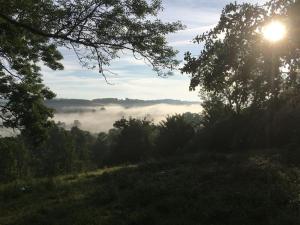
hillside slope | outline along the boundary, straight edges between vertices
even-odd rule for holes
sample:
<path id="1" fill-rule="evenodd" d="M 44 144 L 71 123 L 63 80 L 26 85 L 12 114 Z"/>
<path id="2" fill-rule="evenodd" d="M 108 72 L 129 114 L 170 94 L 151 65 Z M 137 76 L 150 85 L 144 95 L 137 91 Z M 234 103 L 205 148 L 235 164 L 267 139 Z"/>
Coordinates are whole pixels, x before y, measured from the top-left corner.
<path id="1" fill-rule="evenodd" d="M 298 171 L 296 167 L 290 168 L 266 157 L 237 154 L 231 155 L 211 154 L 143 164 L 139 166 L 131 166 L 106 169 L 80 175 L 59 177 L 50 180 L 44 179 L 23 183 L 8 184 L 0 186 L 0 225 L 134 225 L 202 225 L 277 225 L 300 224 L 299 197 L 299 186 Z"/>

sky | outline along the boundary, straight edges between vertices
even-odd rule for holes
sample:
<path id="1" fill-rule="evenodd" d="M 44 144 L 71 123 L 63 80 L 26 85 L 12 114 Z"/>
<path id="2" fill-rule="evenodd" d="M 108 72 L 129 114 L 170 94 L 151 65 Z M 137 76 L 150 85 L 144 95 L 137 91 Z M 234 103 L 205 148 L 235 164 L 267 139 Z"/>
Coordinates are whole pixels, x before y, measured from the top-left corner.
<path id="1" fill-rule="evenodd" d="M 44 82 L 48 87 L 57 94 L 57 98 L 91 99 L 102 98 L 128 98 L 149 100 L 150 99 L 174 99 L 192 101 L 199 101 L 200 99 L 197 91 L 189 92 L 189 83 L 190 79 L 187 74 L 182 74 L 178 71 L 174 71 L 174 75 L 167 78 L 158 77 L 156 73 L 142 60 L 137 60 L 128 54 L 121 55 L 121 58 L 112 62 L 109 69 L 118 75 L 108 75 L 108 80 L 112 85 L 107 84 L 102 76 L 95 70 L 90 70 L 86 68 L 82 68 L 73 52 L 65 49 L 61 49 L 64 59 L 62 62 L 65 68 L 63 71 L 53 71 L 43 66 L 42 71 Z M 197 45 L 192 43 L 193 38 L 197 35 L 209 30 L 217 24 L 222 8 L 232 0 L 163 0 L 163 5 L 164 9 L 158 16 L 162 21 L 169 22 L 174 22 L 180 20 L 187 28 L 174 34 L 168 35 L 169 44 L 179 51 L 177 57 L 183 64 L 183 57 L 185 52 L 189 51 L 194 55 L 198 55 L 201 50 L 201 45 Z M 262 4 L 266 0 L 237 0 L 238 3 L 245 2 L 257 3 Z"/>

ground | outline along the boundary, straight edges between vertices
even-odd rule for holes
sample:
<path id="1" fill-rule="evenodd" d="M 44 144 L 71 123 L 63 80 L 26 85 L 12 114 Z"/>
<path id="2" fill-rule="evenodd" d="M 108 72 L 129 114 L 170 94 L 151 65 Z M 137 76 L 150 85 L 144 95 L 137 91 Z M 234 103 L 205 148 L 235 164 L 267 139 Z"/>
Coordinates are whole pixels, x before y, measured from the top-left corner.
<path id="1" fill-rule="evenodd" d="M 212 153 L 188 156 L 128 166 L 107 168 L 92 172 L 68 176 L 63 176 L 50 179 L 34 179 L 30 181 L 20 181 L 0 186 L 0 225 L 159 225 L 273 225 L 287 225 L 300 224 L 299 198 L 300 190 L 299 171 L 297 165 L 289 166 L 277 160 L 276 155 L 252 154 L 237 153 L 231 154 Z"/>

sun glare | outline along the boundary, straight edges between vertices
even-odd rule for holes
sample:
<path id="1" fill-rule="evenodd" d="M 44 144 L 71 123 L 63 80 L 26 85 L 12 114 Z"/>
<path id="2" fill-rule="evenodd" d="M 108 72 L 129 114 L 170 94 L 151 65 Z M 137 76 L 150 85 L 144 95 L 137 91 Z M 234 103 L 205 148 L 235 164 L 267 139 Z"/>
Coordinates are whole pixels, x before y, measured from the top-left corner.
<path id="1" fill-rule="evenodd" d="M 284 24 L 278 21 L 274 21 L 270 23 L 263 28 L 263 34 L 265 38 L 266 39 L 272 42 L 277 42 L 281 40 L 285 37 L 286 33 L 286 28 Z"/>

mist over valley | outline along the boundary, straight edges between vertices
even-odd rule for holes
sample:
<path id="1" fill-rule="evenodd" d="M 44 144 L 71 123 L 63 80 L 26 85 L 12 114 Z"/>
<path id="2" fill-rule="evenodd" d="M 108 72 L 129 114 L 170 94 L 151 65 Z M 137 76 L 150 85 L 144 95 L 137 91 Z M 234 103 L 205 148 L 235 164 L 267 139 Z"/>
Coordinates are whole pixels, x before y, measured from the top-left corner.
<path id="1" fill-rule="evenodd" d="M 136 118 L 142 118 L 146 117 L 152 120 L 157 124 L 169 115 L 180 114 L 188 112 L 193 113 L 201 113 L 202 108 L 199 102 L 193 102 L 174 100 L 167 99 L 163 100 L 147 100 L 125 99 L 126 100 L 110 98 L 110 99 L 83 100 L 73 99 L 57 99 L 49 101 L 46 104 L 55 110 L 54 121 L 63 123 L 64 127 L 68 129 L 75 125 L 74 121 L 81 129 L 89 131 L 93 133 L 106 132 L 113 127 L 114 122 L 122 118 L 127 118 L 131 117 Z"/>

